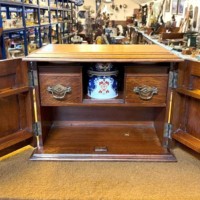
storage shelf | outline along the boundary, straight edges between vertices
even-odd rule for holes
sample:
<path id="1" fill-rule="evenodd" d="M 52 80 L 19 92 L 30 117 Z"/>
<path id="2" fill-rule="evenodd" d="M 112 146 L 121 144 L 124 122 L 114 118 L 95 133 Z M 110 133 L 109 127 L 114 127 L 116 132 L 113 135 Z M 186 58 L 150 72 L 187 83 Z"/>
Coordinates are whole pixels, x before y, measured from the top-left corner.
<path id="1" fill-rule="evenodd" d="M 27 8 L 31 7 L 29 8 L 38 8 L 40 6 L 33 4 L 24 4 L 25 7 Z"/>
<path id="2" fill-rule="evenodd" d="M 178 131 L 173 134 L 172 135 L 173 138 L 178 141 L 182 143 L 188 147 L 194 150 L 199 153 L 200 153 L 200 139 L 197 138 L 188 133 L 185 132 L 181 130 Z"/>
<path id="3" fill-rule="evenodd" d="M 50 23 L 43 23 L 41 24 L 39 25 L 41 26 L 50 26 Z"/>
<path id="4" fill-rule="evenodd" d="M 32 28 L 39 27 L 39 25 L 33 25 L 29 26 L 26 26 L 26 28 Z"/>
<path id="5" fill-rule="evenodd" d="M 104 125 L 103 123 L 98 125 L 94 127 L 90 126 L 75 126 L 71 125 L 64 127 L 53 127 L 50 131 L 49 137 L 46 140 L 42 149 L 37 149 L 34 153 L 31 159 L 34 160 L 78 160 L 82 161 L 95 160 L 104 161 L 108 160 L 123 161 L 129 161 L 133 160 L 138 161 L 176 161 L 175 157 L 166 149 L 162 146 L 157 136 L 154 128 L 150 122 L 149 124 L 143 123 L 139 124 L 127 125 L 122 122 L 119 122 L 120 125 L 115 124 L 114 126 L 110 125 L 111 126 Z M 102 147 L 107 151 L 96 151 Z"/>
<path id="6" fill-rule="evenodd" d="M 23 6 L 23 3 L 21 2 L 17 2 L 9 1 L 11 2 L 5 1 L 1 1 L 0 4 L 3 5 L 16 6 Z"/>
<path id="7" fill-rule="evenodd" d="M 193 90 L 189 90 L 182 88 L 177 88 L 176 91 L 181 94 L 191 97 L 196 99 L 200 99 L 200 90 L 197 89 Z"/>
<path id="8" fill-rule="evenodd" d="M 33 134 L 24 130 L 21 130 L 9 135 L 2 138 L 0 138 L 0 156 L 5 155 L 5 154 L 10 152 L 14 150 L 16 145 L 18 146 L 16 147 L 21 147 L 25 145 L 27 142 L 27 146 L 29 144 L 33 137 Z"/>
<path id="9" fill-rule="evenodd" d="M 12 42 L 22 43 L 24 51 L 24 55 L 27 56 L 29 53 L 29 43 L 30 39 L 27 34 L 27 30 L 31 28 L 36 28 L 38 27 L 40 29 L 35 30 L 37 37 L 37 45 L 40 49 L 42 47 L 42 43 L 43 39 L 41 35 L 41 31 L 40 27 L 49 26 L 56 26 L 55 30 L 57 37 L 53 39 L 59 40 L 58 39 L 58 32 L 62 32 L 61 38 L 65 31 L 66 32 L 70 32 L 72 29 L 72 24 L 65 24 L 61 27 L 57 26 L 59 24 L 63 24 L 63 20 L 65 19 L 65 13 L 63 12 L 70 11 L 70 15 L 72 18 L 72 23 L 73 21 L 73 14 L 71 9 L 68 9 L 64 7 L 53 7 L 52 3 L 50 6 L 50 1 L 48 1 L 48 5 L 44 4 L 40 5 L 40 3 L 36 4 L 29 4 L 24 2 L 16 2 L 8 1 L 2 0 L 4 1 L 0 1 L 0 7 L 6 8 L 5 9 L 0 11 L 5 13 L 8 9 L 10 12 L 7 12 L 6 17 L 7 19 L 11 19 L 11 12 L 12 12 L 30 13 L 26 11 L 32 10 L 31 11 L 31 13 L 35 13 L 38 17 L 38 21 L 41 22 L 43 17 L 39 14 L 45 12 L 49 14 L 45 15 L 48 19 L 48 23 L 42 24 L 36 24 L 32 25 L 28 24 L 26 26 L 26 16 L 23 15 L 21 19 L 23 24 L 22 27 L 16 28 L 9 28 L 5 29 L 4 27 L 0 27 L 1 28 L 3 28 L 3 32 L 0 39 L 1 40 L 3 41 L 1 45 L 2 47 L 0 50 L 0 54 L 2 59 L 6 59 L 8 54 L 7 55 L 6 48 L 7 48 L 5 40 L 6 36 L 8 36 L 8 40 L 9 39 L 13 40 L 15 38 L 11 38 L 11 36 L 7 34 L 9 33 L 23 31 L 20 35 L 20 40 L 16 41 L 16 40 Z M 54 22 L 50 23 L 51 19 L 51 15 L 53 12 L 56 17 L 60 16 L 63 19 L 59 22 Z M 50 39 L 52 35 L 52 33 L 49 29 L 47 36 L 48 35 Z M 69 2 L 70 8 L 72 7 L 74 3 L 72 1 L 70 4 Z M 60 2 L 59 0 L 55 0 L 56 3 Z M 21 42 L 21 38 L 23 38 L 23 42 Z M 64 3 L 64 0 L 61 1 Z"/>
<path id="10" fill-rule="evenodd" d="M 15 95 L 21 93 L 28 92 L 29 91 L 29 87 L 27 86 L 23 86 L 25 87 L 14 88 L 10 88 L 2 90 L 0 90 L 0 98 L 8 96 Z"/>
<path id="11" fill-rule="evenodd" d="M 6 33 L 14 32 L 23 31 L 25 29 L 22 27 L 18 28 L 13 28 L 7 29 L 3 29 L 3 32 Z"/>
<path id="12" fill-rule="evenodd" d="M 39 6 L 40 9 L 43 9 L 48 10 L 50 8 L 47 6 Z"/>

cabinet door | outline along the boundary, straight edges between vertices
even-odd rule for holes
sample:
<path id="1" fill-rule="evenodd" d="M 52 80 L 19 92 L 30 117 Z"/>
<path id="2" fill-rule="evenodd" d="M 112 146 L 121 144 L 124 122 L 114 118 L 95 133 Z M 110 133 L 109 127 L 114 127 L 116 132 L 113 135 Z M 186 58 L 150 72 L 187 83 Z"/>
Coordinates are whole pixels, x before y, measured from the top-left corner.
<path id="1" fill-rule="evenodd" d="M 31 143 L 33 138 L 32 129 L 33 120 L 32 97 L 32 93 L 28 82 L 28 70 L 27 63 L 22 61 L 21 59 L 14 59 L 12 60 L 4 60 L 0 61 L 0 156 L 4 155 L 19 148 Z"/>
<path id="2" fill-rule="evenodd" d="M 200 153 L 200 128 L 199 124 L 200 118 L 200 63 L 196 62 L 188 61 L 179 64 L 178 73 L 178 83 L 177 87 L 174 92 L 173 98 L 172 111 L 172 122 L 173 128 L 172 137 L 177 141 L 183 144 L 199 153 Z"/>

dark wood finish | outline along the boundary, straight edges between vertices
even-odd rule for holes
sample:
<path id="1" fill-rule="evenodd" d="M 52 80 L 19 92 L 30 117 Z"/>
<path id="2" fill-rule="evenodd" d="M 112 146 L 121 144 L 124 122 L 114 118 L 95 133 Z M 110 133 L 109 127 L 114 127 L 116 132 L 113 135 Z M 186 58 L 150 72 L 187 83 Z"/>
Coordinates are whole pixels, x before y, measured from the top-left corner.
<path id="1" fill-rule="evenodd" d="M 133 74 L 130 78 L 130 76 L 127 76 L 125 82 L 126 82 L 125 99 L 126 97 L 125 102 L 128 103 L 132 103 L 151 104 L 161 104 L 166 103 L 167 87 L 168 79 L 168 75 L 151 76 L 153 77 L 142 75 L 144 76 L 137 76 Z M 139 95 L 133 92 L 134 87 L 144 86 L 144 85 L 152 87 L 156 87 L 158 90 L 158 94 L 154 95 L 153 95 L 152 99 L 148 100 L 144 100 L 139 97 Z"/>
<path id="2" fill-rule="evenodd" d="M 155 112 L 154 126 L 156 131 L 157 136 L 159 139 L 161 144 L 164 144 L 164 142 L 166 138 L 163 137 L 165 123 L 167 123 L 167 119 L 165 115 L 166 115 L 166 108 L 157 108 L 157 110 Z"/>
<path id="3" fill-rule="evenodd" d="M 160 160 L 165 161 L 175 161 L 174 157 L 168 155 L 171 153 L 161 146 L 158 138 L 157 138 L 155 130 L 152 122 L 143 124 L 135 124 L 137 125 L 129 124 L 129 125 L 121 123 L 114 125 L 106 126 L 103 124 L 95 127 L 91 126 L 74 126 L 71 124 L 66 127 L 55 127 L 51 130 L 48 138 L 45 143 L 43 148 L 36 151 L 33 155 L 32 159 L 45 160 L 45 156 L 50 155 L 50 160 L 58 160 L 58 156 L 55 157 L 56 154 L 61 154 L 62 156 L 60 160 L 77 160 L 77 154 L 80 160 L 121 160 L 119 161 L 128 160 L 149 160 L 150 158 L 155 156 L 155 157 L 158 162 L 158 155 L 160 156 Z M 99 148 L 103 147 L 107 149 L 107 151 L 97 153 L 94 148 Z"/>
<path id="4" fill-rule="evenodd" d="M 194 150 L 199 153 L 200 153 L 200 139 L 198 139 L 190 134 L 191 133 L 182 132 L 184 131 L 179 130 L 179 131 L 173 134 L 173 138 L 180 142 L 181 143 Z"/>
<path id="5" fill-rule="evenodd" d="M 62 70 L 59 70 L 54 68 L 54 70 L 50 69 L 50 72 L 43 72 L 41 71 L 39 75 L 40 89 L 41 105 L 44 106 L 62 106 L 74 103 L 81 103 L 82 101 L 82 80 L 81 67 L 77 72 L 77 69 L 73 70 L 72 68 L 65 68 L 64 73 L 62 68 L 61 67 Z M 66 94 L 65 98 L 62 100 L 58 100 L 53 98 L 52 94 L 47 91 L 48 86 L 54 86 L 58 84 L 60 84 L 66 87 L 71 87 L 72 91 L 71 92 Z"/>
<path id="6" fill-rule="evenodd" d="M 165 32 L 161 33 L 161 37 L 160 35 L 161 39 L 161 40 L 172 39 L 183 39 L 184 33 L 166 33 Z"/>
<path id="7" fill-rule="evenodd" d="M 191 97 L 195 98 L 196 99 L 200 99 L 200 90 L 196 89 L 197 90 L 189 90 L 182 88 L 177 88 L 176 91 L 181 94 Z"/>
<path id="8" fill-rule="evenodd" d="M 173 110 L 172 120 L 171 122 L 173 125 L 173 132 L 172 137 L 176 140 L 196 151 L 199 152 L 200 146 L 200 130 L 198 125 L 200 120 L 200 113 L 199 115 L 200 104 L 199 100 L 200 98 L 200 94 L 199 90 L 200 84 L 200 79 L 199 75 L 200 67 L 199 63 L 192 62 L 188 61 L 184 61 L 186 62 L 179 65 L 179 73 L 178 88 L 174 91 Z"/>
<path id="9" fill-rule="evenodd" d="M 0 139 L 0 156 L 2 156 L 21 147 L 22 147 L 31 143 L 33 135 L 31 133 L 24 130 L 20 131 L 18 131 L 1 138 Z"/>
<path id="10" fill-rule="evenodd" d="M 159 111 L 155 109 L 157 108 L 151 107 L 119 107 L 115 108 L 115 107 L 100 106 L 96 107 L 92 106 L 91 107 L 85 106 L 87 107 L 79 106 L 74 106 L 72 107 L 69 106 L 65 107 L 53 107 L 53 120 L 56 121 L 94 121 L 92 122 L 99 121 L 136 121 L 134 122 L 141 121 L 153 121 L 154 119 L 154 112 Z"/>
<path id="11" fill-rule="evenodd" d="M 18 94 L 19 93 L 28 92 L 29 91 L 29 87 L 27 86 L 23 86 L 23 87 L 8 89 L 9 88 L 3 89 L 0 91 L 0 98 L 3 97 L 14 95 Z"/>
<path id="12" fill-rule="evenodd" d="M 167 122 L 167 117 L 169 93 L 168 84 L 168 74 L 170 66 L 169 62 L 178 62 L 183 60 L 168 51 L 156 45 L 149 46 L 137 45 L 48 45 L 24 58 L 24 61 L 38 61 L 37 63 L 33 63 L 29 66 L 34 72 L 35 77 L 40 81 L 30 90 L 28 90 L 27 63 L 21 63 L 20 60 L 8 61 L 8 65 L 3 63 L 0 72 L 0 82 L 4 86 L 1 86 L 0 108 L 5 115 L 0 118 L 6 121 L 4 126 L 0 126 L 2 134 L 1 140 L 3 145 L 2 152 L 12 148 L 11 147 L 32 139 L 32 120 L 41 123 L 42 134 L 37 137 L 37 148 L 32 158 L 34 160 L 104 160 L 127 161 L 135 160 L 152 161 L 173 161 L 176 159 L 163 144 L 163 139 L 164 123 Z M 88 68 L 91 62 L 115 62 L 119 69 L 119 97 L 109 100 L 99 101 L 91 99 L 86 96 L 87 80 L 85 77 Z M 135 96 L 130 93 L 130 88 L 135 84 L 144 84 L 158 87 L 159 93 L 150 100 L 151 103 L 144 103 Z M 63 102 L 52 99 L 51 94 L 47 92 L 47 86 L 52 86 L 57 84 L 61 84 L 72 87 L 72 91 Z M 14 145 L 10 144 L 7 149 L 5 139 L 10 137 L 9 141 L 16 141 Z M 22 138 L 19 142 L 16 137 L 19 130 Z M 14 116 L 10 118 L 11 109 L 14 109 Z M 194 113 L 193 108 L 187 112 Z M 193 85 L 197 85 L 197 81 L 193 81 Z M 10 103 L 14 104 L 10 109 L 9 105 Z M 196 132 L 196 128 L 192 131 Z"/>
<path id="13" fill-rule="evenodd" d="M 22 63 L 21 59 L 14 59 L 12 60 L 0 61 L 0 122 L 1 120 L 0 129 L 0 154 L 1 156 L 14 150 L 25 145 L 30 144 L 33 137 L 32 132 L 32 126 L 33 122 L 32 115 L 32 109 L 31 92 L 28 85 L 28 72 L 27 63 Z"/>

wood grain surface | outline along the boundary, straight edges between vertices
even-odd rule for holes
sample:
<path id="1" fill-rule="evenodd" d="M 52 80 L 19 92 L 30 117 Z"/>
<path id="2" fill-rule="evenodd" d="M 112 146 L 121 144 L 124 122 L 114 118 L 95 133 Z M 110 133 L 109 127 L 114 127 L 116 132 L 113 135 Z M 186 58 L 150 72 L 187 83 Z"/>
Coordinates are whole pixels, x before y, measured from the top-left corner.
<path id="1" fill-rule="evenodd" d="M 93 62 L 91 61 L 100 62 L 139 62 L 143 61 L 150 62 L 158 61 L 169 62 L 173 61 L 174 62 L 179 62 L 183 60 L 181 59 L 169 51 L 157 45 L 83 45 L 85 44 L 77 45 L 69 44 L 65 45 L 59 44 L 50 44 L 40 49 L 29 55 L 22 60 L 29 61 L 65 61 L 88 62 Z"/>

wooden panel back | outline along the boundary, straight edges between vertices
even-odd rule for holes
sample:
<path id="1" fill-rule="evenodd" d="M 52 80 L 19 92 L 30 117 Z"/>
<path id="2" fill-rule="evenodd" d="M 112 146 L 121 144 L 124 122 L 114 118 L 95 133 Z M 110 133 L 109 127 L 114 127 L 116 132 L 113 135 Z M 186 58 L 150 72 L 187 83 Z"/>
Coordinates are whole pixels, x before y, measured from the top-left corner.
<path id="1" fill-rule="evenodd" d="M 24 86 L 28 84 L 27 69 L 27 64 L 24 62 L 22 63 L 21 59 L 12 59 L 14 60 L 0 61 L 0 89 L 6 89 L 11 88 L 18 87 L 23 85 Z"/>
<path id="2" fill-rule="evenodd" d="M 1 98 L 0 99 L 0 134 L 0 138 L 5 136 L 20 129 L 20 122 L 19 115 L 20 109 L 18 104 L 18 100 L 17 96 L 9 96 L 11 97 Z"/>
<path id="3" fill-rule="evenodd" d="M 138 108 L 140 107 L 116 107 L 105 107 L 101 106 L 97 107 L 81 107 L 75 106 L 77 107 L 73 107 L 67 106 L 69 107 L 54 107 L 53 110 L 53 120 L 58 121 L 153 121 L 155 116 L 153 112 L 159 111 L 155 109 L 157 108 L 150 107 L 144 108 L 145 107 Z"/>

